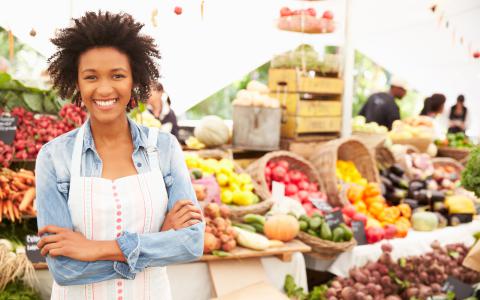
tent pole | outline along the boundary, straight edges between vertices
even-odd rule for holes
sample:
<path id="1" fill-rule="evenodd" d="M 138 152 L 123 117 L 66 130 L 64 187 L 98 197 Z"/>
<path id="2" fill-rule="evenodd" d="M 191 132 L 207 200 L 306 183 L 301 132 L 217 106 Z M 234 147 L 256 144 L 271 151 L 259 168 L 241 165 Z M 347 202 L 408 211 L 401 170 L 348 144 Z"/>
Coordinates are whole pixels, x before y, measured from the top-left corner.
<path id="1" fill-rule="evenodd" d="M 353 0 L 345 0 L 345 36 L 343 53 L 344 53 L 343 61 L 344 61 L 343 75 L 344 87 L 342 103 L 342 128 L 341 137 L 347 137 L 351 135 L 351 124 L 352 116 L 353 96 L 354 72 L 355 51 L 352 39 L 352 6 Z"/>

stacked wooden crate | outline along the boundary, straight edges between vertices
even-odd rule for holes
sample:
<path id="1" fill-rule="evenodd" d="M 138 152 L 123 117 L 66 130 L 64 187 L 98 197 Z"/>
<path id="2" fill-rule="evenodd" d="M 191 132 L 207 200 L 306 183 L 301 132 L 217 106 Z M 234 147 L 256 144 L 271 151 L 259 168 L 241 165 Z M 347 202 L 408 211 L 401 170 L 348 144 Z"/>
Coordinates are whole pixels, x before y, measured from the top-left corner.
<path id="1" fill-rule="evenodd" d="M 279 99 L 282 107 L 282 122 L 281 129 L 282 145 L 284 149 L 293 150 L 290 148 L 306 148 L 298 144 L 305 143 L 310 149 L 313 143 L 319 143 L 339 137 L 342 124 L 342 107 L 341 98 L 343 90 L 343 82 L 340 78 L 310 76 L 295 69 L 277 69 L 273 68 L 269 70 L 269 87 L 271 92 L 271 96 Z M 307 154 L 299 153 L 304 156 L 308 156 Z"/>

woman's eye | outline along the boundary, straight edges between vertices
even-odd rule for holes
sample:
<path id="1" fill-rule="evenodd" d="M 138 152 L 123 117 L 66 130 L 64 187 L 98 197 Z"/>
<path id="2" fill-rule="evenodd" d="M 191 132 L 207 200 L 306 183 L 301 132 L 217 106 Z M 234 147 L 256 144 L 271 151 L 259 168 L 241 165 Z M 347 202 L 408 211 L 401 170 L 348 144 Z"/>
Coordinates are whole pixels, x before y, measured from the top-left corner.
<path id="1" fill-rule="evenodd" d="M 86 80 L 95 80 L 96 78 L 96 76 L 92 75 L 90 75 L 83 78 Z"/>
<path id="2" fill-rule="evenodd" d="M 117 74 L 113 75 L 114 80 L 115 79 L 119 79 L 124 78 L 127 76 L 120 74 Z"/>

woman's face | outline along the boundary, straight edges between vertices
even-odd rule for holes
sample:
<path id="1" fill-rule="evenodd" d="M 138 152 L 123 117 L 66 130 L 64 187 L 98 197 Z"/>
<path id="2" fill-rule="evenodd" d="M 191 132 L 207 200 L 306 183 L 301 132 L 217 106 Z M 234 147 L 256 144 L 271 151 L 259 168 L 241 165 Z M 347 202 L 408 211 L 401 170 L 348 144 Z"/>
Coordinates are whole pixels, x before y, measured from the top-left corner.
<path id="1" fill-rule="evenodd" d="M 78 88 L 80 92 L 82 101 L 89 111 L 91 119 L 102 123 L 110 123 L 124 116 L 126 112 L 126 107 L 130 100 L 133 83 L 133 79 L 128 56 L 111 47 L 105 47 L 101 48 L 94 48 L 87 51 L 80 55 L 78 70 Z"/>

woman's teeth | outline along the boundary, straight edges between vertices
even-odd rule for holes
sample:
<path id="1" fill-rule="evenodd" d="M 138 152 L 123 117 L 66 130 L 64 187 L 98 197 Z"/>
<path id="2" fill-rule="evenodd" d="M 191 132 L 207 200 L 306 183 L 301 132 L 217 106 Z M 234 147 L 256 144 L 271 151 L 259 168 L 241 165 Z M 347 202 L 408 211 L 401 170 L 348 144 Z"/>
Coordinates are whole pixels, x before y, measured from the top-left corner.
<path id="1" fill-rule="evenodd" d="M 118 101 L 118 99 L 113 99 L 109 100 L 103 100 L 99 101 L 95 100 L 93 101 L 98 105 L 104 107 L 112 105 Z"/>

